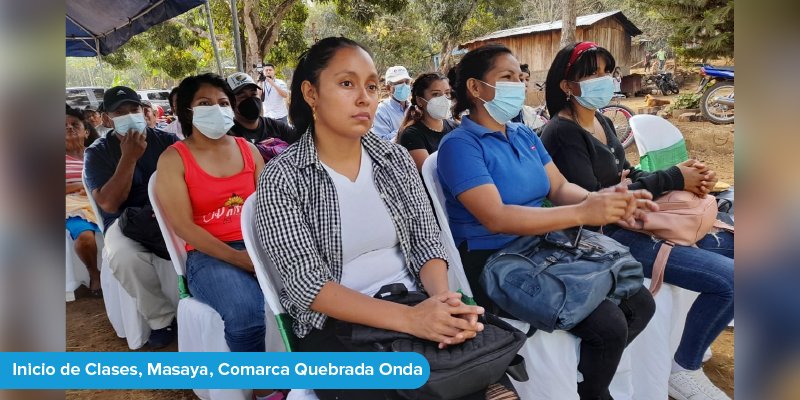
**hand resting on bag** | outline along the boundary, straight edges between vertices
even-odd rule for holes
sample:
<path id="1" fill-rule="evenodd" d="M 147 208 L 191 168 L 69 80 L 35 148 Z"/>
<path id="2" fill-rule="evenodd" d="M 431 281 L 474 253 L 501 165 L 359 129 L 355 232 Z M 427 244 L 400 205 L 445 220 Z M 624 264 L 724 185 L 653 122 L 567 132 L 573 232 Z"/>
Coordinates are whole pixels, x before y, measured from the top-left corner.
<path id="1" fill-rule="evenodd" d="M 477 333 L 483 330 L 483 325 L 477 321 L 477 316 L 484 313 L 484 308 L 477 306 L 464 305 L 460 300 L 461 294 L 452 292 L 447 292 L 433 296 L 413 307 L 409 311 L 410 321 L 408 333 L 420 338 L 438 342 L 441 349 L 449 345 L 456 345 L 475 337 Z"/>

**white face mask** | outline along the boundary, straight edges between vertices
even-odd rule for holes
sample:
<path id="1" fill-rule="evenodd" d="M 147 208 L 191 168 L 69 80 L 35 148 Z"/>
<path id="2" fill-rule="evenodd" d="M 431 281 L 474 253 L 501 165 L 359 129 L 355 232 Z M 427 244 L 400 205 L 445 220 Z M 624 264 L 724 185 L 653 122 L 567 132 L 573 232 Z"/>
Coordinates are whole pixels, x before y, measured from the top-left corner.
<path id="1" fill-rule="evenodd" d="M 450 100 L 443 95 L 434 97 L 429 100 L 421 99 L 427 102 L 427 106 L 425 108 L 429 115 L 434 119 L 441 120 L 449 118 L 451 114 L 451 104 Z"/>
<path id="2" fill-rule="evenodd" d="M 119 135 L 124 136 L 131 130 L 141 133 L 145 132 L 147 125 L 142 113 L 129 113 L 129 114 L 118 116 L 112 118 L 114 129 Z"/>
<path id="3" fill-rule="evenodd" d="M 210 106 L 197 106 L 192 109 L 193 113 L 192 123 L 202 134 L 211 139 L 218 139 L 224 136 L 234 124 L 234 112 L 230 106 L 224 107 L 217 105 Z"/>

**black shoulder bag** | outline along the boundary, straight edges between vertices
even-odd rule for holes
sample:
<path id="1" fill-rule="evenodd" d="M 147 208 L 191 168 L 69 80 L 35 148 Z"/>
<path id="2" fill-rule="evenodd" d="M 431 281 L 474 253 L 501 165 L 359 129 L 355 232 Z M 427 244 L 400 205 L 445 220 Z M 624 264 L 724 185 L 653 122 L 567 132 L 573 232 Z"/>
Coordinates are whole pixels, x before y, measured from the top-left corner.
<path id="1" fill-rule="evenodd" d="M 437 343 L 412 336 L 407 334 L 340 321 L 336 321 L 336 336 L 349 351 L 359 351 L 416 352 L 423 355 L 430 363 L 430 376 L 426 384 L 419 388 L 398 390 L 399 396 L 404 399 L 413 400 L 452 400 L 477 392 L 498 381 L 507 373 L 517 381 L 527 381 L 527 375 L 522 357 L 517 354 L 527 338 L 525 334 L 493 315 L 486 312 L 480 320 L 484 325 L 484 330 L 478 333 L 476 337 L 461 344 L 440 349 Z M 403 283 L 384 285 L 374 297 L 385 300 L 413 306 L 427 299 L 428 295 L 424 292 L 414 291 L 409 292 Z"/>
<path id="2" fill-rule="evenodd" d="M 149 203 L 142 207 L 129 207 L 124 210 L 120 216 L 118 223 L 121 230 L 124 235 L 140 243 L 149 251 L 166 260 L 171 260 L 166 245 L 152 207 Z"/>

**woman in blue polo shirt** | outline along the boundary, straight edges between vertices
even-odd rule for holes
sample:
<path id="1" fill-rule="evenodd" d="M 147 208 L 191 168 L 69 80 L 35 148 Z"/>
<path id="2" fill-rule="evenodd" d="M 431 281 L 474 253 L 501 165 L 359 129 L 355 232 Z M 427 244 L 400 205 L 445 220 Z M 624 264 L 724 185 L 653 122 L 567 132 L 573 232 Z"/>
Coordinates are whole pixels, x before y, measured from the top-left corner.
<path id="1" fill-rule="evenodd" d="M 509 49 L 501 45 L 488 45 L 468 52 L 456 67 L 456 103 L 453 115 L 469 110 L 461 125 L 444 138 L 438 149 L 438 172 L 445 194 L 451 229 L 460 253 L 468 279 L 479 304 L 495 308 L 477 281 L 488 257 L 522 235 L 537 235 L 556 230 L 583 225 L 598 226 L 629 218 L 637 206 L 651 206 L 649 193 L 642 191 L 614 191 L 590 192 L 567 181 L 555 166 L 537 135 L 524 125 L 508 122 L 520 112 L 524 99 L 524 83 L 520 82 L 520 65 Z M 647 290 L 640 290 L 637 294 L 617 305 L 607 300 L 600 304 L 595 311 L 569 331 L 582 339 L 579 368 L 584 380 L 577 385 L 580 399 L 611 399 L 608 387 L 613 377 L 625 346 L 642 331 L 653 315 L 655 303 Z M 546 198 L 558 206 L 549 208 L 540 207 Z"/>

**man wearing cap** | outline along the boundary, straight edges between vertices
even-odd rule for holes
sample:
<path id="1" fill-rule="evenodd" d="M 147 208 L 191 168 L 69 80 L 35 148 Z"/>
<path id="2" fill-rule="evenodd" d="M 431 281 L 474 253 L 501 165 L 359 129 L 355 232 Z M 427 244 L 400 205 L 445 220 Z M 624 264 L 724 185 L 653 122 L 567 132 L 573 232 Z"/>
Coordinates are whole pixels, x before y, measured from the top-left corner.
<path id="1" fill-rule="evenodd" d="M 262 116 L 264 105 L 258 93 L 259 87 L 250 75 L 240 72 L 229 75 L 226 80 L 229 87 L 235 95 L 234 125 L 230 131 L 234 136 L 243 137 L 258 147 L 262 154 L 265 155 L 264 148 L 268 143 L 270 138 L 277 138 L 289 144 L 293 143 L 299 138 L 300 134 L 287 124 L 275 119 Z M 269 160 L 265 157 L 265 162 Z"/>
<path id="2" fill-rule="evenodd" d="M 142 99 L 141 103 L 143 110 L 143 114 L 148 128 L 156 129 L 157 123 L 157 118 L 155 114 L 153 104 L 148 100 Z"/>
<path id="3" fill-rule="evenodd" d="M 386 71 L 385 76 L 386 88 L 391 94 L 390 98 L 384 100 L 378 105 L 372 130 L 379 137 L 386 140 L 393 140 L 396 136 L 406 110 L 409 104 L 408 99 L 411 92 L 411 79 L 405 67 L 401 66 L 393 66 Z"/>
<path id="4" fill-rule="evenodd" d="M 86 120 L 97 130 L 97 126 L 102 126 L 102 118 L 101 114 L 99 110 L 93 106 L 87 106 L 83 111 Z"/>
<path id="5" fill-rule="evenodd" d="M 175 305 L 163 293 L 156 269 L 172 268 L 170 262 L 155 255 L 138 242 L 125 236 L 117 222 L 123 211 L 132 207 L 142 207 L 149 203 L 147 187 L 151 175 L 156 169 L 158 158 L 164 150 L 178 140 L 176 136 L 147 127 L 139 95 L 129 87 L 115 86 L 104 93 L 104 107 L 113 129 L 93 143 L 85 152 L 84 174 L 87 186 L 98 207 L 104 225 L 105 253 L 112 273 L 136 303 L 138 311 L 147 321 L 152 331 L 148 342 L 151 348 L 165 347 L 175 338 L 172 326 L 176 311 Z"/>
<path id="6" fill-rule="evenodd" d="M 99 136 L 105 136 L 105 134 L 112 130 L 112 123 L 110 118 L 109 118 L 104 106 L 103 102 L 101 101 L 98 106 L 97 111 L 100 117 L 100 124 L 95 126 L 96 131 L 97 131 Z"/>

